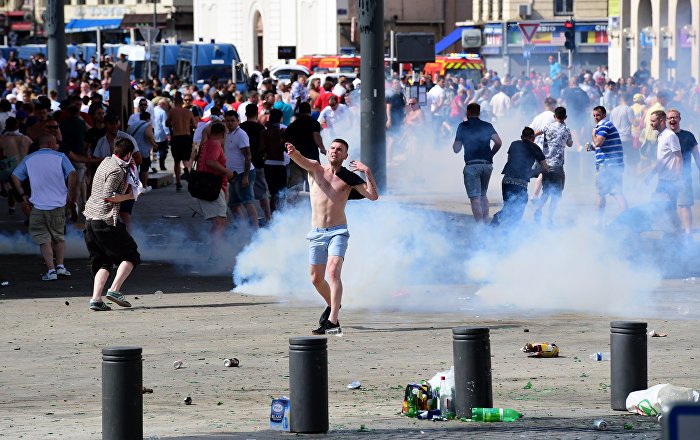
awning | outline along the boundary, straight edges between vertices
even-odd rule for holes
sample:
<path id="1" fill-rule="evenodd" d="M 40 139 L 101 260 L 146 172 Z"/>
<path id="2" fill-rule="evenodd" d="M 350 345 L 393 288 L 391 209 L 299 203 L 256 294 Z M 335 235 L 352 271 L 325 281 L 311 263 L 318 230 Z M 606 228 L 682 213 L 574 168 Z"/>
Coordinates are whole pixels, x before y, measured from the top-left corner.
<path id="1" fill-rule="evenodd" d="M 435 44 L 435 53 L 438 54 L 445 50 L 447 48 L 461 39 L 463 27 L 457 27 L 449 34 L 442 39 L 442 40 Z"/>
<path id="2" fill-rule="evenodd" d="M 90 32 L 94 32 L 100 30 L 114 30 L 118 29 L 122 20 L 120 19 L 71 19 L 65 28 L 65 33 Z"/>
<path id="3" fill-rule="evenodd" d="M 121 22 L 121 29 L 127 29 L 136 28 L 140 26 L 153 26 L 153 14 L 125 14 Z M 162 28 L 166 27 L 167 23 L 167 14 L 156 14 L 156 24 L 158 28 Z"/>

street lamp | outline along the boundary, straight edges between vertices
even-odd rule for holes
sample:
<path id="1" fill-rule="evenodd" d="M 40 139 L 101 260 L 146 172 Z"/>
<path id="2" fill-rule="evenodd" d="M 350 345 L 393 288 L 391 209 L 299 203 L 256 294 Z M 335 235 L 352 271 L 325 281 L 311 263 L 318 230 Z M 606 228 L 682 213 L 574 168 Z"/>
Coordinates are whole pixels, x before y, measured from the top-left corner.
<path id="1" fill-rule="evenodd" d="M 635 35 L 630 28 L 624 28 L 622 31 L 622 36 L 626 44 L 627 49 L 628 48 L 632 48 L 635 37 Z"/>

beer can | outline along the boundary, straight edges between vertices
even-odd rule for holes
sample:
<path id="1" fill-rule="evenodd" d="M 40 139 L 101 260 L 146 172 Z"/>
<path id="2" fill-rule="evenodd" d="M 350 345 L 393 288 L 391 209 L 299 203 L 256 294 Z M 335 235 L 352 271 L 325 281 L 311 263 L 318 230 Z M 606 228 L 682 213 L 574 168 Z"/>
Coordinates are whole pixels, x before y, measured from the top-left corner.
<path id="1" fill-rule="evenodd" d="M 239 360 L 235 358 L 228 358 L 224 360 L 224 367 L 238 367 L 239 365 Z"/>
<path id="2" fill-rule="evenodd" d="M 594 420 L 593 424 L 596 430 L 602 431 L 606 430 L 608 426 L 607 422 L 603 419 L 597 419 L 595 420 Z"/>

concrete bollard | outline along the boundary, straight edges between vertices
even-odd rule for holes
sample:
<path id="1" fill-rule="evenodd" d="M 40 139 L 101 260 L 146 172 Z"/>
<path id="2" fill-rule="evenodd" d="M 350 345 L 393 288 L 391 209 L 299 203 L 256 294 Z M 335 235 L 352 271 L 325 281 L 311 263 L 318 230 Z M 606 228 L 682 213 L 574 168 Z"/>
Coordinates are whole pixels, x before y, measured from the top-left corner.
<path id="1" fill-rule="evenodd" d="M 323 337 L 291 337 L 289 341 L 289 372 L 290 394 L 290 431 L 297 433 L 325 433 L 329 428 L 327 339 Z"/>
<path id="2" fill-rule="evenodd" d="M 626 399 L 630 392 L 648 388 L 647 375 L 647 322 L 612 321 L 611 326 L 611 406 L 613 410 L 626 411 Z"/>
<path id="3" fill-rule="evenodd" d="M 453 406 L 458 418 L 466 417 L 471 419 L 471 408 L 477 407 L 491 408 L 493 405 L 489 329 L 476 327 L 458 327 L 453 329 L 453 349 L 455 384 L 455 393 Z"/>
<path id="4" fill-rule="evenodd" d="M 102 350 L 102 440 L 127 440 L 143 438 L 143 409 L 142 386 L 142 349 L 138 347 L 110 347 Z"/>

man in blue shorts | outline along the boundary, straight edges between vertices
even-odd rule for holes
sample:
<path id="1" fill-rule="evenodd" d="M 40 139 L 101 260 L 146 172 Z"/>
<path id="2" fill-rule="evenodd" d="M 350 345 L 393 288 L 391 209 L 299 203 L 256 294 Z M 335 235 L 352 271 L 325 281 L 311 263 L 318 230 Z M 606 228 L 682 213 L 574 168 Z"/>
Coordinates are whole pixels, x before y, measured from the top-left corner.
<path id="1" fill-rule="evenodd" d="M 464 146 L 464 156 L 465 166 L 463 170 L 464 183 L 470 202 L 474 218 L 477 223 L 486 223 L 489 215 L 489 205 L 487 197 L 487 190 L 493 168 L 493 157 L 501 147 L 502 141 L 492 125 L 480 119 L 480 104 L 472 103 L 467 106 L 466 111 L 467 120 L 459 124 L 455 140 L 453 144 L 453 151 L 458 154 Z M 490 146 L 493 140 L 493 147 Z"/>
<path id="2" fill-rule="evenodd" d="M 348 143 L 342 139 L 334 139 L 328 149 L 328 164 L 323 166 L 318 161 L 307 159 L 290 143 L 286 144 L 289 157 L 301 168 L 309 173 L 310 197 L 312 212 L 312 228 L 307 237 L 310 243 L 310 272 L 312 283 L 327 305 L 319 321 L 320 326 L 311 333 L 319 335 L 341 332 L 338 316 L 343 290 L 340 277 L 349 235 L 345 213 L 345 207 L 348 199 L 365 197 L 373 201 L 378 199 L 378 189 L 371 171 L 365 164 L 358 161 L 350 161 L 350 171 L 341 165 L 348 156 Z M 351 171 L 360 171 L 366 175 L 366 182 Z M 327 271 L 329 280 L 324 279 Z"/>

